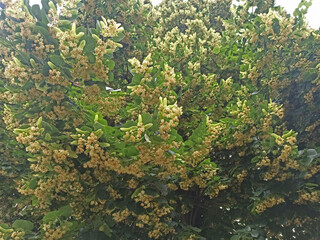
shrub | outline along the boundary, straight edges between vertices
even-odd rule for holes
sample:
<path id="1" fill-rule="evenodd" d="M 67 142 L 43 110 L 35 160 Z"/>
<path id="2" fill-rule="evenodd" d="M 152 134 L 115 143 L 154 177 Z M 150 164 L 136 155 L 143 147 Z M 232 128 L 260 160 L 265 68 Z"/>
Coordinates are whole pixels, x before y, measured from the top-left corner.
<path id="1" fill-rule="evenodd" d="M 155 9 L 149 1 L 88 1 L 74 0 L 54 1 L 42 0 L 42 7 L 23 1 L 1 0 L 0 39 L 1 49 L 0 110 L 3 116 L 0 123 L 1 195 L 1 210 L 0 236 L 4 239 L 266 239 L 317 239 L 319 235 L 319 134 L 319 81 L 320 33 L 307 27 L 303 19 L 309 4 L 303 0 L 292 17 L 270 0 L 247 1 L 242 5 L 231 7 L 231 1 L 165 1 Z"/>

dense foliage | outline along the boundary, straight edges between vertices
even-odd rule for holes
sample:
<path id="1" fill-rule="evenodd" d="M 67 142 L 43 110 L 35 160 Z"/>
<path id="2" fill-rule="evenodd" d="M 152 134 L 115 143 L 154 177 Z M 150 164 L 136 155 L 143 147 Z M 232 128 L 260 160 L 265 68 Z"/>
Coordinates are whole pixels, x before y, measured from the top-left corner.
<path id="1" fill-rule="evenodd" d="M 230 0 L 164 0 L 158 7 L 153 7 L 149 0 L 42 0 L 42 6 L 29 4 L 28 0 L 0 0 L 0 113 L 0 239 L 9 239 L 203 239 L 320 239 L 320 152 L 320 32 L 309 28 L 304 21 L 304 16 L 311 4 L 307 1 L 302 1 L 292 17 L 270 0 L 248 0 L 235 7 Z"/>

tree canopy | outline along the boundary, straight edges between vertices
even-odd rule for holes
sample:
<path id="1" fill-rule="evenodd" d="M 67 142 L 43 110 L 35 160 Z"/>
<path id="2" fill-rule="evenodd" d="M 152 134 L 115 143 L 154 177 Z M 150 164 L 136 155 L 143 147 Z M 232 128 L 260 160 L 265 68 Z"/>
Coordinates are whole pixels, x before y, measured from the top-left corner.
<path id="1" fill-rule="evenodd" d="M 159 6 L 153 6 L 149 0 L 41 0 L 42 6 L 29 4 L 28 0 L 0 0 L 0 182 L 0 239 L 88 239 L 92 240 L 105 239 L 206 239 L 211 240 L 236 239 L 319 239 L 320 233 L 320 31 L 309 28 L 304 17 L 312 1 L 302 0 L 292 17 L 272 0 L 247 0 L 236 6 L 229 0 L 163 0 Z"/>

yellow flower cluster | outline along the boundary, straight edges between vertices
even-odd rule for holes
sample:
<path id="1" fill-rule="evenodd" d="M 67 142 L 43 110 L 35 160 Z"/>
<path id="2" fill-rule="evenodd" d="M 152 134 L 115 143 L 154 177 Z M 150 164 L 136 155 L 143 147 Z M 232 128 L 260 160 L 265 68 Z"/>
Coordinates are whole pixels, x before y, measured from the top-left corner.
<path id="1" fill-rule="evenodd" d="M 255 211 L 258 213 L 262 213 L 263 212 L 269 208 L 274 207 L 272 206 L 278 205 L 285 202 L 284 199 L 285 198 L 279 197 L 270 197 L 265 200 L 261 202 L 255 207 Z"/>
<path id="2" fill-rule="evenodd" d="M 287 43 L 289 35 L 292 33 L 294 25 L 294 19 L 292 18 L 283 17 L 283 16 L 279 14 L 281 13 L 271 10 L 267 13 L 259 14 L 260 19 L 261 18 L 262 22 L 262 26 L 259 27 L 266 27 L 261 35 L 264 36 L 268 36 L 268 38 L 273 40 L 277 43 L 282 45 L 286 44 L 290 44 L 288 43 Z M 274 32 L 273 23 L 274 19 L 277 19 L 279 22 L 280 30 L 279 28 L 279 33 Z"/>
<path id="3" fill-rule="evenodd" d="M 104 182 L 108 174 L 106 170 L 114 171 L 119 174 L 130 174 L 135 176 L 139 178 L 144 176 L 144 172 L 141 167 L 145 165 L 151 161 L 150 155 L 144 155 L 143 149 L 144 149 L 143 145 L 140 146 L 140 151 L 139 158 L 128 166 L 123 165 L 120 158 L 115 157 L 111 157 L 109 153 L 107 152 L 99 145 L 98 138 L 94 133 L 91 133 L 87 140 L 79 137 L 78 142 L 79 144 L 77 152 L 79 153 L 84 151 L 84 153 L 90 157 L 90 160 L 82 165 L 86 168 L 90 168 L 94 169 L 94 175 L 99 181 Z M 83 143 L 86 143 L 84 148 Z"/>
<path id="4" fill-rule="evenodd" d="M 124 106 L 125 102 L 125 97 L 119 96 L 113 96 L 109 94 L 103 94 L 100 89 L 98 85 L 95 84 L 91 86 L 85 86 L 84 89 L 84 94 L 82 95 L 82 99 L 88 104 L 95 104 L 100 107 L 99 108 L 99 112 L 105 117 L 116 120 L 117 117 L 120 109 Z"/>
<path id="5" fill-rule="evenodd" d="M 11 130 L 18 127 L 19 126 L 19 122 L 18 120 L 14 118 L 14 116 L 11 111 L 7 108 L 4 108 L 3 113 L 2 119 L 3 119 L 5 125 L 7 130 Z"/>
<path id="6" fill-rule="evenodd" d="M 63 236 L 67 233 L 66 228 L 66 226 L 62 226 L 56 227 L 52 225 L 54 224 L 44 224 L 42 227 L 42 228 L 45 233 L 45 238 L 49 240 L 54 240 L 63 239 Z"/>
<path id="7" fill-rule="evenodd" d="M 127 207 L 126 209 L 118 211 L 113 213 L 112 216 L 115 221 L 119 223 L 120 222 L 121 222 L 125 221 L 128 217 L 128 216 L 132 215 L 133 212 L 129 211 Z"/>
<path id="8" fill-rule="evenodd" d="M 138 181 L 134 179 L 130 179 L 127 183 L 128 183 L 128 187 L 132 189 L 136 189 L 139 185 L 139 182 Z"/>
<path id="9" fill-rule="evenodd" d="M 243 170 L 241 173 L 236 175 L 237 183 L 240 184 L 244 181 L 246 176 L 248 175 L 248 171 L 247 170 Z"/>
<path id="10" fill-rule="evenodd" d="M 146 82 L 150 82 L 152 79 L 150 75 L 151 72 L 153 68 L 152 66 L 153 64 L 152 60 L 152 56 L 151 54 L 147 54 L 149 55 L 143 60 L 142 65 L 138 59 L 134 58 L 128 60 L 130 64 L 131 64 L 134 69 L 134 71 L 136 74 L 140 74 L 144 75 L 144 77 Z"/>
<path id="11" fill-rule="evenodd" d="M 109 213 L 109 211 L 106 207 L 105 209 L 105 204 L 107 201 L 108 200 L 103 200 L 99 198 L 98 199 L 94 201 L 93 199 L 90 203 L 90 211 L 94 213 L 110 214 Z"/>
<path id="12" fill-rule="evenodd" d="M 14 59 L 6 62 L 3 58 L 2 61 L 3 65 L 4 64 L 5 68 L 4 73 L 4 77 L 8 79 L 12 84 L 20 86 L 23 86 L 27 81 L 32 80 L 36 82 L 38 82 L 42 79 L 42 75 L 37 72 L 33 69 L 28 67 L 20 62 L 16 57 L 11 57 Z"/>
<path id="13" fill-rule="evenodd" d="M 53 53 L 54 53 L 55 49 L 54 45 L 45 43 L 43 38 L 40 33 L 35 35 L 34 34 L 30 35 L 34 37 L 32 46 L 34 49 L 34 55 L 39 58 L 45 60 L 48 54 Z M 38 66 L 36 65 L 38 64 L 34 63 L 35 66 Z"/>
<path id="14" fill-rule="evenodd" d="M 141 74 L 143 76 L 139 84 L 135 86 L 130 86 L 127 88 L 131 90 L 130 96 L 137 95 L 142 100 L 141 107 L 141 113 L 147 112 L 155 106 L 158 103 L 159 97 L 165 95 L 164 89 L 161 89 L 157 86 L 153 88 L 148 86 L 147 83 L 152 81 L 156 81 L 151 75 L 152 69 L 153 71 L 151 53 L 143 60 L 142 64 L 138 59 L 134 58 L 129 60 L 133 68 L 133 72 L 137 74 Z M 168 66 L 163 73 L 166 78 L 167 82 L 164 83 L 164 85 L 169 86 L 168 84 L 175 84 L 175 77 L 174 70 Z M 135 115 L 138 114 L 134 111 L 130 114 Z M 168 92 L 170 89 L 169 87 L 166 91 Z"/>
<path id="15" fill-rule="evenodd" d="M 271 159 L 266 156 L 259 162 L 257 163 L 257 167 L 265 166 L 270 168 L 269 169 L 264 177 L 265 180 L 269 180 L 274 179 L 278 181 L 283 181 L 291 177 L 293 175 L 287 170 L 292 169 L 296 170 L 300 169 L 300 165 L 298 163 L 294 158 L 293 154 L 296 147 L 295 142 L 296 144 L 296 135 L 291 131 L 281 136 L 283 137 L 273 134 L 275 138 L 277 145 L 278 143 L 279 149 L 274 154 L 280 152 L 280 155 L 271 161 Z"/>
<path id="16" fill-rule="evenodd" d="M 315 175 L 316 174 L 320 172 L 320 165 L 315 165 L 317 166 L 312 165 L 308 167 L 308 173 L 305 175 L 304 179 L 308 179 Z"/>
<path id="17" fill-rule="evenodd" d="M 319 84 L 315 86 L 314 86 L 306 93 L 304 97 L 307 103 L 312 106 L 314 105 L 314 95 L 315 97 L 318 92 L 319 92 L 320 88 L 320 84 Z"/>
<path id="18" fill-rule="evenodd" d="M 32 127 L 26 131 L 22 133 L 19 133 L 16 139 L 18 142 L 23 144 L 26 145 L 37 141 L 35 141 L 37 137 L 38 136 L 40 135 L 39 128 L 37 127 Z M 35 145 L 38 146 L 40 146 L 39 143 Z M 40 148 L 36 149 L 39 150 L 40 150 Z"/>
<path id="19" fill-rule="evenodd" d="M 60 85 L 64 87 L 65 87 L 69 86 L 69 82 L 67 78 L 62 75 L 61 72 L 56 69 L 50 69 L 49 71 L 49 75 L 46 80 L 47 80 L 47 82 L 53 85 Z"/>
<path id="20" fill-rule="evenodd" d="M 85 34 L 82 32 L 76 34 L 76 26 L 74 22 L 71 30 L 63 31 L 62 32 L 59 28 L 55 28 L 56 32 L 56 36 L 59 40 L 59 49 L 65 62 L 66 62 L 72 66 L 72 75 L 74 79 L 78 79 L 87 80 L 91 79 L 91 76 L 94 75 L 98 78 L 108 83 L 108 76 L 109 70 L 107 66 L 103 63 L 104 55 L 108 54 L 112 54 L 118 47 L 122 47 L 122 45 L 111 40 L 112 39 L 102 40 L 100 36 L 92 35 L 96 41 L 96 46 L 94 51 L 95 59 L 95 63 L 89 63 L 89 58 L 82 52 L 86 44 L 85 40 L 80 41 L 81 37 Z M 124 30 L 120 26 L 112 20 L 107 21 L 104 17 L 102 22 L 101 20 L 101 33 L 102 37 L 112 37 L 116 36 Z"/>
<path id="21" fill-rule="evenodd" d="M 212 119 L 211 121 L 208 117 L 206 120 L 207 130 L 208 136 L 206 136 L 203 142 L 204 146 L 209 149 L 211 149 L 211 147 L 212 143 L 216 141 L 219 137 L 222 132 L 223 129 L 225 129 L 225 125 L 221 123 L 212 123 Z M 216 143 L 218 147 L 221 147 L 222 144 L 218 142 Z"/>
<path id="22" fill-rule="evenodd" d="M 119 193 L 110 186 L 107 188 L 107 192 L 108 191 L 110 195 L 114 200 L 121 199 L 122 197 Z"/>
<path id="23" fill-rule="evenodd" d="M 174 87 L 177 83 L 176 75 L 174 71 L 174 68 L 171 67 L 167 64 L 165 64 L 163 73 L 164 75 L 164 81 L 165 79 L 164 85 L 165 87 L 170 88 Z M 181 77 L 180 79 L 177 80 L 181 81 Z"/>
<path id="24" fill-rule="evenodd" d="M 168 101 L 167 98 L 162 99 L 162 97 L 160 97 L 160 103 L 158 109 L 159 113 L 160 125 L 159 130 L 161 138 L 165 140 L 169 139 L 170 135 L 171 128 L 173 128 L 177 126 L 179 122 L 179 118 L 182 114 L 182 107 L 178 107 L 177 103 L 171 104 L 173 105 L 168 105 Z"/>
<path id="25" fill-rule="evenodd" d="M 159 29 L 154 31 L 156 31 L 155 39 L 154 37 L 155 47 L 151 47 L 151 51 L 156 50 L 160 51 L 171 57 L 171 61 L 175 64 L 184 64 L 186 65 L 190 63 L 191 58 L 193 58 L 195 53 L 197 53 L 199 59 L 193 64 L 198 65 L 198 70 L 200 67 L 200 63 L 205 64 L 208 58 L 212 57 L 215 55 L 212 51 L 213 48 L 220 45 L 221 41 L 221 37 L 219 33 L 215 32 L 214 28 L 207 28 L 203 20 L 197 19 L 192 19 L 194 20 L 187 19 L 185 24 L 186 28 L 185 32 L 180 31 L 179 27 L 175 27 L 171 30 L 164 33 Z"/>
<path id="26" fill-rule="evenodd" d="M 66 197 L 62 194 L 67 192 L 72 196 L 78 197 L 83 189 L 78 179 L 79 174 L 75 168 L 74 170 L 74 164 L 68 160 L 70 152 L 61 148 L 52 150 L 52 146 L 45 142 L 38 141 L 37 138 L 40 135 L 38 127 L 30 127 L 30 129 L 24 130 L 19 129 L 15 131 L 26 131 L 18 134 L 17 141 L 27 146 L 25 150 L 36 155 L 29 160 L 33 162 L 30 167 L 35 172 L 40 172 L 45 173 L 52 171 L 55 173 L 50 179 L 39 179 L 37 182 L 37 186 L 34 190 L 29 188 L 24 182 L 21 182 L 18 191 L 23 194 L 28 195 L 33 195 L 37 198 L 40 208 L 44 209 L 48 209 L 52 200 L 65 201 Z"/>
<path id="27" fill-rule="evenodd" d="M 303 204 L 307 204 L 311 202 L 312 203 L 319 203 L 320 201 L 320 193 L 319 191 L 307 192 L 304 191 L 299 193 L 299 198 L 293 202 L 300 205 Z"/>
<path id="28" fill-rule="evenodd" d="M 229 188 L 229 186 L 227 185 L 222 184 L 218 185 L 216 188 L 215 187 L 209 195 L 210 199 L 211 199 L 218 196 L 220 191 L 224 190 Z"/>
<path id="29" fill-rule="evenodd" d="M 15 240 L 21 240 L 25 239 L 24 237 L 25 233 L 22 231 L 13 231 L 11 234 L 10 239 Z M 1 233 L 0 236 L 1 238 Z M 4 237 L 3 239 L 5 239 Z"/>
<path id="30" fill-rule="evenodd" d="M 286 221 L 285 226 L 289 226 L 293 225 L 299 227 L 308 222 L 315 221 L 319 220 L 316 218 L 311 219 L 310 217 L 299 218 L 295 217 L 295 218 Z"/>
<path id="31" fill-rule="evenodd" d="M 64 0 L 62 1 L 58 1 L 58 5 L 61 12 L 60 11 L 59 15 L 67 17 L 72 17 L 72 10 L 77 8 L 77 4 L 81 1 L 79 0 Z"/>
<path id="32" fill-rule="evenodd" d="M 142 145 L 138 148 L 140 152 L 139 157 L 141 162 L 144 163 L 148 163 L 151 165 L 155 165 L 161 167 L 161 171 L 158 172 L 157 175 L 160 179 L 168 179 L 169 176 L 180 174 L 186 171 L 186 169 L 182 166 L 176 164 L 175 161 L 177 159 L 176 155 L 168 155 L 168 151 L 172 148 L 176 148 L 180 145 L 176 142 L 172 142 L 172 144 L 162 144 L 158 146 L 149 147 L 148 145 Z"/>
<path id="33" fill-rule="evenodd" d="M 90 133 L 90 134 L 85 142 L 85 155 L 86 153 L 89 157 L 90 155 L 90 161 L 86 162 L 83 166 L 86 168 L 105 168 L 104 163 L 107 160 L 108 154 L 107 155 L 103 149 L 102 149 L 98 143 L 98 138 L 94 133 Z M 82 147 L 82 141 L 80 139 L 77 141 L 81 143 L 80 147 L 81 145 Z"/>
<path id="34" fill-rule="evenodd" d="M 135 202 L 140 203 L 141 206 L 146 209 L 149 208 L 153 207 L 153 203 L 152 203 L 154 199 L 151 195 L 147 195 L 144 190 L 143 190 L 139 192 L 135 198 L 134 197 Z"/>
<path id="35" fill-rule="evenodd" d="M 136 126 L 132 126 L 128 128 L 121 128 L 122 131 L 125 131 L 125 135 L 124 137 L 125 141 L 130 142 L 137 142 L 141 141 L 144 136 L 146 140 L 146 141 L 150 142 L 147 135 L 146 136 L 145 131 L 151 127 L 152 127 L 153 123 L 143 124 L 142 119 L 142 115 L 139 115 L 138 118 L 138 122 Z"/>
<path id="36" fill-rule="evenodd" d="M 64 92 L 60 90 L 56 91 L 57 90 L 54 90 L 47 94 L 47 96 L 48 96 L 55 100 L 59 104 L 61 103 L 61 99 L 62 101 L 65 97 L 65 93 Z"/>
<path id="37" fill-rule="evenodd" d="M 150 238 L 158 239 L 159 237 L 168 235 L 170 233 L 175 233 L 175 229 L 172 227 L 167 226 L 166 224 L 161 223 L 158 221 L 153 227 L 153 229 L 148 232 L 149 239 Z"/>

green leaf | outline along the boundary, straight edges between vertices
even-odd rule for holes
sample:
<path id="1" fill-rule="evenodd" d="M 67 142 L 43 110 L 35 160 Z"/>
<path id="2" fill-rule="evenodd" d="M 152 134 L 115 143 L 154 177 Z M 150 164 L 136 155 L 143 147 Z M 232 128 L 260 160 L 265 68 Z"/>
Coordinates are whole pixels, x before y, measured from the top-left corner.
<path id="1" fill-rule="evenodd" d="M 4 229 L 11 229 L 8 224 L 1 223 L 0 226 L 1 227 Z"/>
<path id="2" fill-rule="evenodd" d="M 11 43 L 7 40 L 4 38 L 0 38 L 0 45 L 7 47 L 11 48 L 9 47 L 11 47 Z"/>
<path id="3" fill-rule="evenodd" d="M 41 4 L 43 8 L 46 12 L 48 12 L 50 8 L 48 4 L 50 2 L 47 0 L 41 0 Z"/>
<path id="4" fill-rule="evenodd" d="M 219 54 L 220 52 L 220 47 L 216 46 L 218 47 L 214 47 L 213 50 L 214 55 L 215 54 Z"/>
<path id="5" fill-rule="evenodd" d="M 129 85 L 132 86 L 140 84 L 140 82 L 143 77 L 143 75 L 141 74 L 134 74 L 132 81 L 132 84 Z"/>
<path id="6" fill-rule="evenodd" d="M 124 149 L 125 154 L 129 157 L 138 155 L 139 153 L 139 151 L 137 150 L 135 145 L 128 147 Z"/>
<path id="7" fill-rule="evenodd" d="M 108 70 L 113 70 L 115 66 L 115 62 L 113 60 L 109 60 L 107 64 L 107 67 L 110 69 Z"/>
<path id="8" fill-rule="evenodd" d="M 91 52 L 86 54 L 88 58 L 90 64 L 94 64 L 95 62 L 95 55 Z"/>
<path id="9" fill-rule="evenodd" d="M 142 121 L 144 125 L 150 123 L 154 122 L 153 121 L 152 116 L 150 114 L 146 113 L 142 114 Z"/>
<path id="10" fill-rule="evenodd" d="M 40 21 L 42 21 L 42 16 L 40 8 L 41 7 L 37 4 L 36 4 L 31 7 L 31 11 L 30 11 L 34 17 L 35 17 Z"/>
<path id="11" fill-rule="evenodd" d="M 306 186 L 311 187 L 317 187 L 320 185 L 313 183 L 305 183 Z"/>
<path id="12" fill-rule="evenodd" d="M 112 82 L 114 79 L 114 74 L 111 72 L 109 72 L 108 75 L 108 82 Z"/>
<path id="13" fill-rule="evenodd" d="M 0 232 L 5 233 L 9 233 L 13 232 L 13 228 L 12 230 L 7 224 L 1 223 L 0 226 Z"/>
<path id="14" fill-rule="evenodd" d="M 66 63 L 64 61 L 62 57 L 58 55 L 50 55 L 49 58 L 51 62 L 55 65 L 59 67 L 65 68 L 66 67 L 72 67 L 70 66 Z"/>
<path id="15" fill-rule="evenodd" d="M 38 183 L 38 182 L 37 178 L 33 178 L 29 183 L 29 188 L 31 189 L 35 189 L 37 187 Z"/>
<path id="16" fill-rule="evenodd" d="M 32 222 L 25 220 L 17 220 L 12 224 L 13 228 L 18 229 L 16 230 L 20 229 L 25 230 L 23 231 L 28 232 L 30 231 L 34 228 L 34 224 Z"/>
<path id="17" fill-rule="evenodd" d="M 82 38 L 80 38 L 86 41 L 86 44 L 83 50 L 84 54 L 86 54 L 88 56 L 91 52 L 91 55 L 94 51 L 96 45 L 96 41 L 90 36 L 86 36 Z"/>
<path id="18" fill-rule="evenodd" d="M 59 215 L 59 212 L 57 211 L 50 211 L 52 212 L 48 212 L 43 218 L 44 219 L 42 219 L 44 223 L 48 223 L 57 219 Z"/>
<path id="19" fill-rule="evenodd" d="M 69 205 L 61 207 L 58 211 L 59 216 L 61 216 L 67 218 L 71 216 L 72 212 L 72 207 L 71 207 Z"/>
<path id="20" fill-rule="evenodd" d="M 59 20 L 58 23 L 60 29 L 70 30 L 72 25 L 70 21 L 66 20 Z"/>
<path id="21" fill-rule="evenodd" d="M 131 120 L 127 121 L 124 125 L 123 123 L 122 128 L 128 128 L 134 126 L 136 126 L 138 124 L 134 121 Z"/>
<path id="22" fill-rule="evenodd" d="M 319 73 L 305 72 L 302 74 L 302 78 L 304 82 L 309 82 L 307 83 L 311 82 L 317 78 L 318 74 Z"/>
<path id="23" fill-rule="evenodd" d="M 104 233 L 105 235 L 109 237 L 113 236 L 112 235 L 112 231 L 110 227 L 105 223 L 103 225 L 99 227 L 99 231 L 105 232 Z"/>
<path id="24" fill-rule="evenodd" d="M 275 34 L 279 34 L 280 32 L 280 28 L 279 19 L 275 18 L 273 20 L 272 27 Z"/>
<path id="25" fill-rule="evenodd" d="M 48 42 L 49 43 L 56 45 L 57 45 L 57 41 L 51 37 L 49 31 L 45 28 L 41 26 L 37 25 L 33 27 L 34 34 L 35 33 L 40 33 Z"/>
<path id="26" fill-rule="evenodd" d="M 67 150 L 69 154 L 70 157 L 73 158 L 77 158 L 78 156 L 71 148 L 70 146 L 67 146 Z"/>
<path id="27" fill-rule="evenodd" d="M 116 41 L 114 42 L 119 42 L 120 41 L 125 37 L 124 33 L 119 33 L 117 37 L 113 37 L 112 40 Z"/>
<path id="28" fill-rule="evenodd" d="M 30 56 L 26 53 L 22 51 L 18 50 L 15 51 L 19 54 L 17 57 L 23 64 L 28 65 L 30 64 Z"/>
<path id="29" fill-rule="evenodd" d="M 140 192 L 146 188 L 144 185 L 140 187 L 135 190 L 131 196 L 131 199 L 134 199 Z"/>

